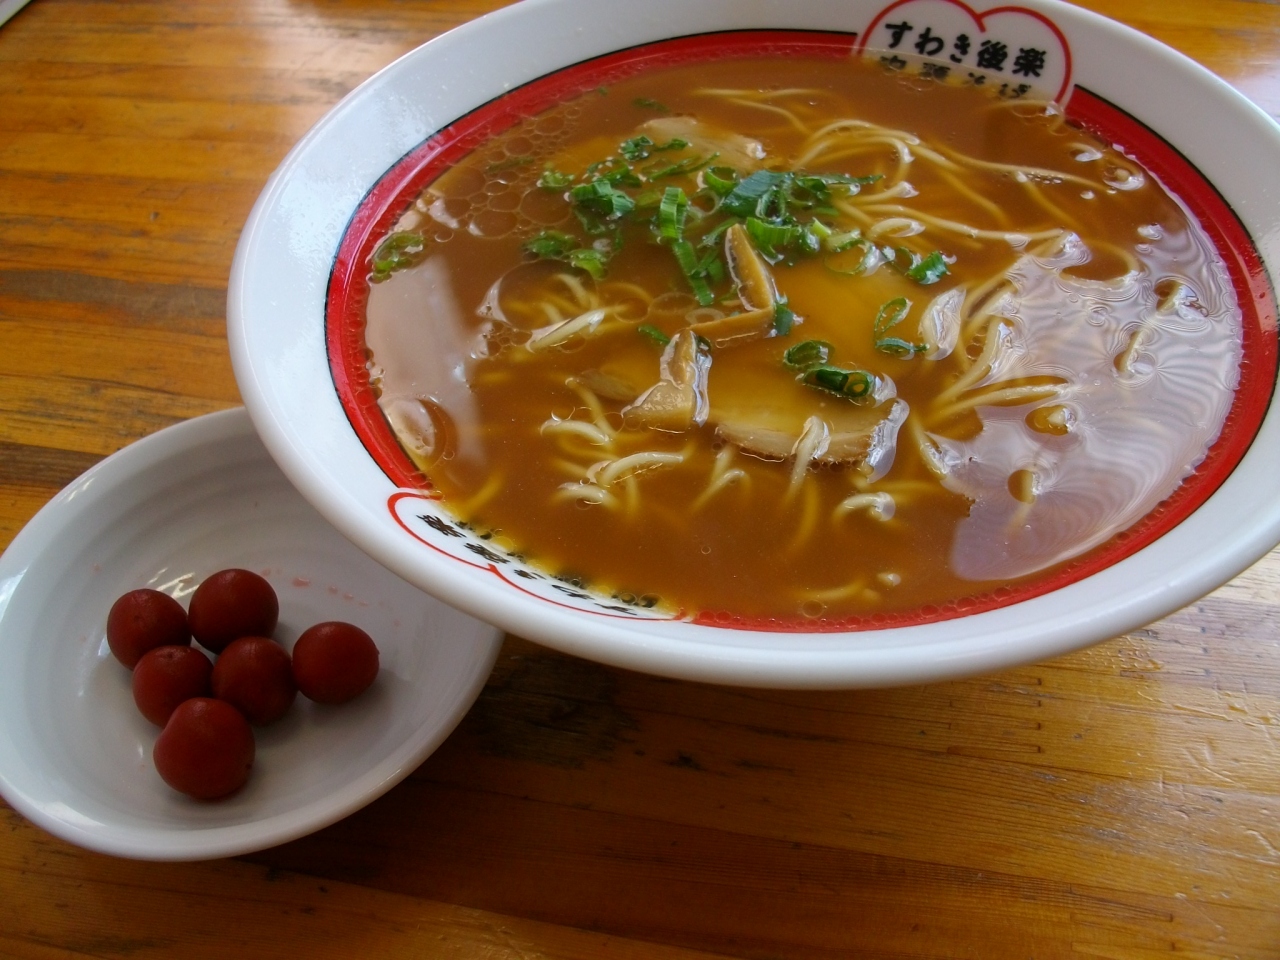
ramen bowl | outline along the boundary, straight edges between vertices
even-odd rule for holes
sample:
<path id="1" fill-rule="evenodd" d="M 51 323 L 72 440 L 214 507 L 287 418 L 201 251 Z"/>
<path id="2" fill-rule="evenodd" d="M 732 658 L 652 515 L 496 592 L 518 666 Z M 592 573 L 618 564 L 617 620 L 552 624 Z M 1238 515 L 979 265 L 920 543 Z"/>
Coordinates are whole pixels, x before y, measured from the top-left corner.
<path id="1" fill-rule="evenodd" d="M 858 687 L 920 682 L 1038 660 L 1103 640 L 1165 615 L 1230 579 L 1280 542 L 1280 503 L 1270 490 L 1280 464 L 1280 425 L 1270 403 L 1276 368 L 1276 310 L 1269 274 L 1280 255 L 1280 198 L 1256 175 L 1280 161 L 1280 129 L 1262 112 L 1206 70 L 1149 38 L 1089 12 L 1047 0 L 1014 7 L 943 0 L 880 2 L 647 3 L 598 5 L 568 0 L 526 0 L 438 38 L 391 65 L 350 94 L 297 145 L 265 188 L 237 248 L 229 301 L 229 330 L 236 375 L 251 415 L 268 450 L 308 501 L 360 548 L 416 586 L 477 617 L 560 650 L 628 668 L 689 679 L 772 687 Z M 958 601 L 832 620 L 752 618 L 732 609 L 677 610 L 541 566 L 482 524 L 460 522 L 456 503 L 426 480 L 390 428 L 365 341 L 365 313 L 383 242 L 426 185 L 494 136 L 574 95 L 607 88 L 645 64 L 705 65 L 749 55 L 800 54 L 875 60 L 886 70 L 960 79 L 1014 101 L 1032 92 L 1160 181 L 1200 225 L 1237 306 L 1242 340 L 1222 426 L 1191 461 L 1180 484 L 1156 497 L 1133 522 L 1032 581 L 981 585 Z M 433 351 L 433 312 L 422 310 L 420 350 Z M 423 395 L 442 389 L 453 371 L 445 362 Z"/>

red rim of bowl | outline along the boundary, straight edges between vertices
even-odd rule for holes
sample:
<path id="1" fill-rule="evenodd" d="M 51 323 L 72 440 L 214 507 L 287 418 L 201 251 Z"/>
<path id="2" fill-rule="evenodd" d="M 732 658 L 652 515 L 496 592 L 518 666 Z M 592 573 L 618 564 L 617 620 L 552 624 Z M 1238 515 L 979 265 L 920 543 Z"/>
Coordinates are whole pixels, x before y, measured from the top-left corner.
<path id="1" fill-rule="evenodd" d="M 1140 521 L 1091 550 L 1026 583 L 989 590 L 942 605 L 828 621 L 793 619 L 752 620 L 717 611 L 703 611 L 692 622 L 721 627 L 779 632 L 836 632 L 916 625 L 980 613 L 1043 595 L 1096 574 L 1146 547 L 1190 516 L 1219 488 L 1247 452 L 1270 404 L 1277 371 L 1277 302 L 1267 272 L 1248 231 L 1224 197 L 1178 149 L 1123 108 L 1077 85 L 1064 106 L 1067 118 L 1111 143 L 1144 166 L 1195 217 L 1211 240 L 1228 271 L 1242 312 L 1243 350 L 1240 384 L 1219 436 L 1192 474 Z M 857 54 L 857 34 L 813 31 L 762 30 L 708 33 L 645 44 L 570 65 L 517 88 L 478 107 L 433 134 L 394 164 L 366 194 L 347 225 L 330 273 L 325 320 L 329 366 L 341 404 L 362 445 L 395 486 L 433 495 L 431 484 L 399 446 L 370 387 L 364 331 L 370 257 L 377 243 L 429 183 L 458 160 L 516 123 L 586 91 L 651 68 L 723 58 L 792 55 L 840 59 Z"/>

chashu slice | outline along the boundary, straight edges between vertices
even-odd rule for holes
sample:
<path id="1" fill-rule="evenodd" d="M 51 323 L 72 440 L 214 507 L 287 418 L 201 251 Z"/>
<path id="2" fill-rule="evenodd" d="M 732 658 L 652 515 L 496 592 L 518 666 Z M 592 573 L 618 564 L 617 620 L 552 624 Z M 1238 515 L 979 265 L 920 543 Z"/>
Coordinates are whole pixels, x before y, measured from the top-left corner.
<path id="1" fill-rule="evenodd" d="M 800 410 L 763 400 L 741 402 L 727 408 L 713 404 L 709 419 L 719 437 L 751 455 L 768 460 L 784 461 L 795 456 L 798 449 L 812 449 L 809 462 L 827 465 L 862 465 L 873 478 L 880 476 L 891 466 L 899 429 L 909 411 L 907 404 L 899 399 L 888 399 L 874 406 L 849 403 L 837 397 L 813 405 L 810 409 Z M 812 433 L 815 418 L 826 428 L 824 442 L 817 444 L 801 444 L 801 439 Z"/>
<path id="2" fill-rule="evenodd" d="M 707 378 L 711 358 L 699 344 L 695 334 L 688 327 L 676 334 L 666 346 L 660 360 L 660 379 L 621 412 L 627 427 L 643 427 L 671 432 L 682 432 L 705 422 L 708 413 Z"/>
<path id="3" fill-rule="evenodd" d="M 756 250 L 745 228 L 740 224 L 735 224 L 726 231 L 724 244 L 726 260 L 745 311 L 718 319 L 693 324 L 690 329 L 710 342 L 713 347 L 720 348 L 762 338 L 770 332 L 775 321 L 775 308 L 778 299 L 771 272 Z"/>
<path id="4" fill-rule="evenodd" d="M 638 131 L 657 144 L 669 143 L 673 139 L 684 140 L 690 144 L 689 150 L 703 155 L 718 154 L 715 164 L 734 167 L 741 173 L 753 172 L 761 167 L 766 154 L 760 142 L 690 116 L 667 116 L 650 120 L 640 125 Z M 673 153 L 669 156 L 684 157 L 684 153 Z"/>

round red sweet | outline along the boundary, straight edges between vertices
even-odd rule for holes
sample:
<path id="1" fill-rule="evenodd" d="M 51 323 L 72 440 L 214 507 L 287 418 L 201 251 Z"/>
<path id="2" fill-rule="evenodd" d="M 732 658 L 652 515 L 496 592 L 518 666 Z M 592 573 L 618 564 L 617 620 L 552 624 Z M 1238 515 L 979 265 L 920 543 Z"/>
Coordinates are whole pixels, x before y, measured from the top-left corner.
<path id="1" fill-rule="evenodd" d="M 233 705 L 254 725 L 270 724 L 285 714 L 295 699 L 297 688 L 293 675 L 289 653 L 277 643 L 267 637 L 249 636 L 234 640 L 220 655 L 212 670 L 212 689 L 214 696 Z"/>
<path id="2" fill-rule="evenodd" d="M 193 594 L 189 605 L 188 618 L 192 635 L 203 647 L 220 654 L 232 641 L 245 636 L 270 636 L 277 624 L 279 609 L 278 599 L 271 585 L 262 577 L 248 570 L 232 568 L 218 572 L 205 579 Z"/>
<path id="3" fill-rule="evenodd" d="M 293 650 L 293 670 L 298 688 L 308 699 L 325 704 L 338 704 L 352 699 L 367 689 L 373 682 L 379 672 L 379 652 L 371 637 L 361 629 L 349 623 L 333 621 L 317 624 L 304 632 L 295 643 Z"/>
<path id="4" fill-rule="evenodd" d="M 153 760 L 157 771 L 165 782 L 178 791 L 199 800 L 219 799 L 236 791 L 247 781 L 254 760 L 255 746 L 251 728 L 247 720 L 230 704 L 212 698 L 195 698 L 186 701 L 175 709 L 157 740 L 153 752 Z"/>
<path id="5" fill-rule="evenodd" d="M 135 703 L 144 717 L 159 726 L 165 726 L 173 711 L 182 703 L 190 699 L 209 695 L 213 664 L 204 653 L 192 646 L 162 646 L 148 651 L 135 666 L 132 678 L 132 691 Z"/>
<path id="6" fill-rule="evenodd" d="M 106 627 L 107 640 L 112 653 L 124 665 L 132 670 L 145 653 L 157 647 L 189 645 L 191 641 L 187 615 L 180 603 L 170 596 L 152 589 L 138 589 L 125 594 L 116 600 L 109 611 Z"/>

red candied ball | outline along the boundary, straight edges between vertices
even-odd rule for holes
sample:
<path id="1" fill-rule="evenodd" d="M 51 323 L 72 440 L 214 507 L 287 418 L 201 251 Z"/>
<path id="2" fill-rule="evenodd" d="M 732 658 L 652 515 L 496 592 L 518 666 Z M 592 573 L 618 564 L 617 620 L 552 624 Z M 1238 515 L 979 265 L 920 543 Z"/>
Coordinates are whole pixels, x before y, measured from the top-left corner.
<path id="1" fill-rule="evenodd" d="M 158 646 L 188 646 L 191 641 L 187 615 L 180 603 L 170 596 L 152 589 L 138 589 L 125 594 L 116 600 L 108 614 L 106 629 L 108 644 L 114 656 L 125 666 L 132 669 L 143 655 Z"/>
<path id="2" fill-rule="evenodd" d="M 365 691 L 373 682 L 379 672 L 379 651 L 369 635 L 352 624 L 334 621 L 321 623 L 311 627 L 300 636 L 293 649 L 293 670 L 298 689 L 312 701 L 327 704 L 345 703 Z"/>
<path id="3" fill-rule="evenodd" d="M 294 701 L 297 691 L 288 651 L 267 637 L 249 636 L 235 640 L 222 652 L 212 670 L 212 689 L 214 696 L 233 705 L 254 725 L 270 724 L 285 714 Z"/>
<path id="4" fill-rule="evenodd" d="M 263 577 L 244 569 L 227 569 L 214 574 L 203 581 L 191 597 L 188 618 L 192 635 L 204 647 L 216 653 L 223 651 L 232 641 L 245 636 L 270 636 L 277 624 L 279 609 L 278 599 L 272 587 Z"/>
<path id="5" fill-rule="evenodd" d="M 213 664 L 205 654 L 191 646 L 163 646 L 148 651 L 138 662 L 133 672 L 132 689 L 134 700 L 140 712 L 150 721 L 161 727 L 165 726 L 173 711 L 182 703 L 190 699 L 209 695 Z"/>
<path id="6" fill-rule="evenodd" d="M 199 800 L 213 800 L 227 796 L 242 787 L 247 780 L 254 760 L 255 748 L 252 730 L 247 720 L 230 704 L 211 698 L 195 698 L 186 701 L 175 709 L 157 740 L 153 752 L 153 759 L 157 771 L 167 784 L 178 791 Z"/>

